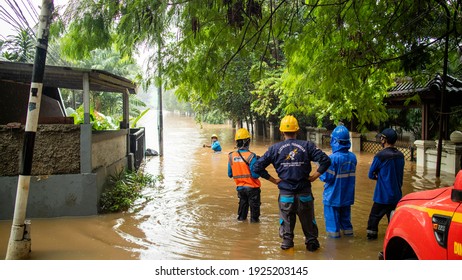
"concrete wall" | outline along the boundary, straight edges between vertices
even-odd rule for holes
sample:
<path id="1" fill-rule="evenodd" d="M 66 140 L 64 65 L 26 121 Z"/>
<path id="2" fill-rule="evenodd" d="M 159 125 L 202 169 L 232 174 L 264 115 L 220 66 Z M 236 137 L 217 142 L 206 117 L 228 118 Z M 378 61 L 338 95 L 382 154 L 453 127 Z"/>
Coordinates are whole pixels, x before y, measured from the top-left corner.
<path id="1" fill-rule="evenodd" d="M 94 173 L 82 174 L 55 175 L 43 176 L 32 176 L 31 180 L 27 210 L 27 218 L 44 218 L 68 216 L 85 216 L 98 214 L 100 206 L 99 201 L 103 190 L 106 185 L 108 177 L 122 170 L 127 166 L 128 158 L 123 158 L 108 166 L 97 168 Z M 8 220 L 13 218 L 17 187 L 18 176 L 0 177 L 0 220 Z"/>
<path id="2" fill-rule="evenodd" d="M 98 187 L 96 189 L 98 174 L 70 174 L 68 175 L 34 176 L 31 177 L 31 182 L 28 201 L 27 214 L 27 218 L 38 218 L 68 216 L 74 216 L 97 215 L 99 195 Z M 16 195 L 18 176 L 12 177 L 0 177 L 0 220 L 12 219 L 14 212 L 14 206 Z"/>
<path id="3" fill-rule="evenodd" d="M 450 174 L 456 174 L 462 167 L 462 143 L 454 143 L 450 141 L 443 141 L 442 147 L 441 160 L 441 171 L 446 172 Z M 422 167 L 426 169 L 436 169 L 437 163 L 437 141 L 427 140 L 418 140 L 414 142 L 417 148 L 417 159 L 416 164 L 418 167 Z"/>
<path id="4" fill-rule="evenodd" d="M 37 131 L 34 148 L 32 171 L 32 175 L 70 174 L 76 174 L 80 173 L 80 125 L 65 124 L 51 124 L 49 125 L 39 125 Z M 23 146 L 24 126 L 17 128 L 10 128 L 5 125 L 0 125 L 0 176 L 14 176 L 19 174 L 19 159 Z"/>
<path id="5" fill-rule="evenodd" d="M 94 170 L 103 166 L 108 166 L 126 157 L 127 153 L 127 132 L 122 130 L 119 131 L 93 132 L 92 149 L 92 166 L 93 170 Z"/>
<path id="6" fill-rule="evenodd" d="M 36 139 L 36 146 L 34 150 L 34 156 L 27 211 L 27 218 L 43 218 L 67 216 L 81 216 L 96 215 L 99 210 L 99 199 L 109 177 L 127 168 L 133 161 L 132 154 L 127 155 L 127 130 L 116 131 L 90 132 L 89 140 L 85 139 L 84 142 L 91 143 L 91 173 L 80 172 L 81 132 L 79 125 L 42 125 L 39 129 Z M 12 219 L 14 212 L 14 207 L 16 196 L 19 165 L 19 152 L 22 148 L 23 128 L 17 129 L 11 129 L 4 126 L 0 126 L 0 183 L 0 220 Z M 66 172 L 75 174 L 61 174 Z"/>

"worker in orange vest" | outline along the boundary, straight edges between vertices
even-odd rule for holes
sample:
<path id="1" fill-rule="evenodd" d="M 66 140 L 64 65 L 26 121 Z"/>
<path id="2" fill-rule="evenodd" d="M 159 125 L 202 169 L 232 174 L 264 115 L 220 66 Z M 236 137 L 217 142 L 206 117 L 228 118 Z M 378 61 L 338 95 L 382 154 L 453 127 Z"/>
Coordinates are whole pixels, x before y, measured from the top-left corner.
<path id="1" fill-rule="evenodd" d="M 228 176 L 234 179 L 239 200 L 238 215 L 238 221 L 246 221 L 249 209 L 250 207 L 250 223 L 259 223 L 261 199 L 260 195 L 261 191 L 260 189 L 261 183 L 259 179 L 259 175 L 251 171 L 253 165 L 257 160 L 257 155 L 249 150 L 250 142 L 250 135 L 247 129 L 241 128 L 236 131 L 235 138 L 237 150 L 229 153 L 228 172 Z"/>

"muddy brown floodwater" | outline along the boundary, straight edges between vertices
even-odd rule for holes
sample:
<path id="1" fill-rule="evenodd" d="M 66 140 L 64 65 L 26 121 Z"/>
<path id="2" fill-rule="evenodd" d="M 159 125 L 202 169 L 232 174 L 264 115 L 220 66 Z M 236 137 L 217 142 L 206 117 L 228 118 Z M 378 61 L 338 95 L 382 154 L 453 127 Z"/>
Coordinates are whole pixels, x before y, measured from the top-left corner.
<path id="1" fill-rule="evenodd" d="M 164 157 L 149 157 L 144 168 L 145 172 L 155 175 L 162 174 L 163 178 L 156 187 L 144 190 L 145 199 L 140 199 L 130 211 L 124 213 L 83 217 L 66 217 L 50 219 L 33 219 L 31 227 L 32 245 L 31 259 L 42 260 L 110 260 L 116 259 L 175 260 L 187 259 L 206 260 L 266 260 L 275 259 L 288 260 L 293 259 L 334 260 L 375 260 L 381 248 L 387 223 L 385 218 L 380 224 L 378 241 L 366 240 L 366 227 L 375 183 L 366 177 L 373 155 L 368 153 L 357 153 L 358 163 L 355 203 L 351 210 L 355 236 L 336 239 L 326 239 L 323 215 L 322 195 L 323 185 L 318 179 L 313 185 L 316 218 L 319 228 L 320 250 L 314 253 L 306 251 L 302 232 L 298 220 L 295 231 L 295 248 L 284 252 L 279 247 L 278 224 L 277 187 L 262 179 L 261 223 L 236 222 L 238 201 L 232 178 L 227 178 L 227 155 L 233 148 L 234 131 L 230 125 L 198 125 L 192 118 L 167 112 L 164 118 Z M 406 162 L 403 194 L 452 184 L 455 176 L 443 174 L 439 182 L 432 174 L 417 170 L 413 162 Z M 146 127 L 147 147 L 158 150 L 156 112 L 152 111 L 140 121 Z M 4 260 L 11 227 L 11 221 L 0 221 L 0 257 Z M 211 134 L 217 134 L 223 149 L 223 153 L 215 154 L 210 149 L 201 147 L 205 143 L 209 143 Z M 255 139 L 251 144 L 251 150 L 261 156 L 272 143 Z M 324 148 L 325 153 L 330 154 L 330 148 Z"/>

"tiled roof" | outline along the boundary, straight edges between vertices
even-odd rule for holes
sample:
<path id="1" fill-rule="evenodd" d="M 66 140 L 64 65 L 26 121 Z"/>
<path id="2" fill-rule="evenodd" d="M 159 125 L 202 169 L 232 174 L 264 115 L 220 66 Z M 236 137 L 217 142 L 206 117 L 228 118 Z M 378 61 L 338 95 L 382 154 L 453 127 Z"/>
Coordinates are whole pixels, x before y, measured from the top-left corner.
<path id="1" fill-rule="evenodd" d="M 413 95 L 417 93 L 423 94 L 439 93 L 443 84 L 443 80 L 440 75 L 436 75 L 432 80 L 430 80 L 424 85 L 421 83 L 415 83 L 411 81 L 399 82 L 395 86 L 388 90 L 389 98 L 398 97 L 405 97 Z M 448 76 L 446 88 L 446 92 L 449 94 L 462 94 L 462 81 L 454 77 Z"/>

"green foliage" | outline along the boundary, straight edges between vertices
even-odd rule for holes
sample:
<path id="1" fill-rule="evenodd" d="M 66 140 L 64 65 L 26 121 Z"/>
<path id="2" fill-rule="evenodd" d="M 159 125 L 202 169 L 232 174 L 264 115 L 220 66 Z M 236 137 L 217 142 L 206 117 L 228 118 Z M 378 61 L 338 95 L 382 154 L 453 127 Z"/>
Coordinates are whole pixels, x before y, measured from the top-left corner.
<path id="1" fill-rule="evenodd" d="M 290 113 L 302 116 L 316 116 L 319 125 L 328 118 L 333 122 L 355 119 L 359 130 L 365 130 L 371 124 L 376 125 L 388 119 L 383 100 L 396 77 L 409 76 L 415 77 L 432 75 L 442 70 L 444 34 L 450 31 L 450 73 L 460 73 L 460 56 L 457 52 L 460 44 L 462 26 L 460 1 L 386 1 L 366 0 L 354 1 L 332 0 L 255 1 L 251 0 L 215 1 L 190 1 L 168 2 L 139 0 L 122 2 L 106 0 L 78 2 L 74 22 L 84 23 L 86 15 L 92 15 L 104 31 L 110 32 L 118 48 L 125 53 L 130 53 L 143 44 L 154 46 L 162 45 L 160 57 L 152 56 L 152 61 L 162 62 L 163 77 L 162 82 L 169 89 L 175 89 L 180 100 L 191 102 L 193 109 L 201 113 L 218 109 L 232 119 L 257 117 L 276 118 L 280 115 Z M 441 5 L 447 5 L 450 13 L 451 29 L 446 31 L 446 16 Z M 81 40 L 85 40 L 89 28 L 82 28 Z"/>
<path id="2" fill-rule="evenodd" d="M 71 8 L 66 12 L 65 17 L 67 22 L 72 22 L 63 37 L 64 53 L 73 59 L 76 59 L 88 56 L 92 49 L 111 47 L 114 42 L 119 51 L 124 54 L 132 54 L 140 44 L 145 43 L 154 45 L 162 41 L 161 34 L 170 27 L 170 23 L 175 17 L 175 5 L 171 5 L 168 1 L 147 1 L 143 0 L 125 1 L 101 0 L 97 1 L 89 0 L 70 0 L 68 6 Z"/>
<path id="3" fill-rule="evenodd" d="M 91 107 L 90 110 L 90 121 L 93 130 L 117 130 L 120 126 L 118 121 L 112 117 L 106 116 L 96 111 Z M 68 116 L 74 117 L 74 124 L 84 124 L 84 109 L 82 105 L 75 110 L 71 108 L 66 109 Z"/>
<path id="4" fill-rule="evenodd" d="M 453 107 L 451 113 L 450 111 L 449 120 L 449 127 L 453 128 L 453 130 L 457 130 L 462 131 L 462 106 L 455 106 L 456 107 Z"/>
<path id="5" fill-rule="evenodd" d="M 65 57 L 72 60 L 80 58 L 89 58 L 93 49 L 98 48 L 107 48 L 111 46 L 112 42 L 110 32 L 101 15 L 84 14 L 82 18 L 76 18 L 69 27 L 65 36 L 61 40 L 61 54 Z"/>
<path id="6" fill-rule="evenodd" d="M 141 71 L 134 59 L 126 55 L 122 55 L 113 48 L 109 49 L 95 49 L 90 51 L 88 57 L 74 62 L 74 65 L 82 68 L 103 70 L 132 80 L 137 80 L 140 76 Z M 94 116 L 95 121 L 94 125 L 101 129 L 110 128 L 114 124 L 118 126 L 118 122 L 122 120 L 123 100 L 122 94 L 118 93 L 102 92 L 91 92 L 91 98 L 92 108 L 99 113 Z M 135 95 L 129 95 L 130 108 L 129 115 L 133 120 L 138 121 L 141 117 L 141 109 L 145 108 L 146 104 Z M 62 94 L 68 104 L 72 92 L 64 90 Z"/>
<path id="7" fill-rule="evenodd" d="M 131 127 L 135 128 L 136 126 L 137 128 L 137 122 L 150 110 L 149 108 L 145 110 L 138 115 L 134 118 L 130 120 Z"/>
<path id="8" fill-rule="evenodd" d="M 165 91 L 163 94 L 163 106 L 166 110 L 171 111 L 175 111 L 186 112 L 192 115 L 193 111 L 193 110 L 190 102 L 180 101 L 178 99 L 174 93 L 174 91 Z"/>
<path id="9" fill-rule="evenodd" d="M 27 30 L 23 29 L 19 29 L 19 32 L 15 35 L 7 36 L 6 40 L 0 40 L 0 56 L 7 60 L 11 61 L 20 62 L 33 62 L 35 55 L 35 39 Z"/>
<path id="10" fill-rule="evenodd" d="M 382 128 L 389 127 L 398 127 L 402 130 L 408 131 L 413 134 L 414 138 L 417 140 L 421 139 L 421 108 L 407 108 L 405 109 L 387 109 L 389 117 L 387 121 L 382 124 Z"/>
<path id="11" fill-rule="evenodd" d="M 115 175 L 109 177 L 107 185 L 100 198 L 100 208 L 102 213 L 127 211 L 134 203 L 138 199 L 144 196 L 140 193 L 145 187 L 154 185 L 156 181 L 152 175 L 144 174 L 141 172 L 123 170 Z"/>
<path id="12" fill-rule="evenodd" d="M 196 115 L 196 120 L 199 122 L 203 122 L 211 124 L 223 124 L 227 118 L 217 109 L 209 111 L 199 114 Z"/>
<path id="13" fill-rule="evenodd" d="M 254 114 L 251 110 L 251 104 L 255 98 L 250 92 L 254 89 L 254 84 L 251 82 L 249 73 L 254 60 L 252 56 L 244 57 L 239 56 L 230 63 L 227 70 L 227 74 L 221 82 L 219 91 L 218 90 L 216 99 L 210 102 L 211 107 L 219 109 L 220 111 L 230 119 L 236 121 L 247 120 L 251 119 Z"/>
<path id="14" fill-rule="evenodd" d="M 108 49 L 95 49 L 89 52 L 89 57 L 74 63 L 79 67 L 102 70 L 121 76 L 139 83 L 139 79 L 141 71 L 135 60 L 127 55 L 123 55 L 113 48 Z M 122 113 L 123 105 L 122 95 L 118 93 L 98 92 L 93 92 L 91 97 L 94 108 L 99 112 L 106 115 L 111 116 L 111 118 L 121 120 L 123 112 Z M 130 103 L 130 107 L 129 116 L 136 119 L 141 113 L 140 108 L 145 108 L 146 104 L 140 100 L 134 95 L 130 95 L 129 101 Z"/>
<path id="15" fill-rule="evenodd" d="M 82 68 L 102 70 L 109 72 L 116 75 L 124 77 L 135 82 L 139 82 L 138 78 L 140 77 L 141 73 L 141 69 L 137 64 L 134 58 L 130 57 L 131 56 L 121 54 L 114 46 L 109 46 L 108 49 L 99 48 L 89 51 L 88 55 L 74 62 L 75 65 Z"/>
<path id="16" fill-rule="evenodd" d="M 251 106 L 252 110 L 259 115 L 264 117 L 270 121 L 276 121 L 281 114 L 283 109 L 283 104 L 281 101 L 285 99 L 282 89 L 282 85 L 283 81 L 282 76 L 283 68 L 277 68 L 273 70 L 269 68 L 262 77 L 255 82 L 255 89 L 251 92 L 256 96 Z"/>

